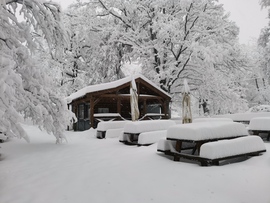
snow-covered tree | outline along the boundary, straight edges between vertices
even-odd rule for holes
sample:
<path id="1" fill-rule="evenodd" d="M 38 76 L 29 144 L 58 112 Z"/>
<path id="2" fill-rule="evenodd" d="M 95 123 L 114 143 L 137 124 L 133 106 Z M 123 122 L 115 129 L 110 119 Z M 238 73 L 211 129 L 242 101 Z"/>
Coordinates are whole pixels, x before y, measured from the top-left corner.
<path id="1" fill-rule="evenodd" d="M 222 6 L 216 0 L 186 0 L 182 1 L 158 0 L 152 0 L 142 1 L 138 0 L 128 1 L 115 1 L 99 0 L 100 6 L 99 10 L 101 14 L 115 19 L 111 29 L 115 40 L 131 47 L 131 51 L 125 53 L 132 60 L 139 61 L 143 66 L 142 70 L 145 75 L 156 82 L 161 88 L 170 93 L 177 93 L 181 91 L 184 78 L 188 79 L 192 91 L 196 98 L 207 99 L 212 103 L 217 103 L 216 107 L 212 109 L 212 113 L 219 113 L 221 108 L 224 112 L 236 112 L 242 104 L 244 110 L 247 106 L 244 90 L 239 84 L 235 83 L 236 77 L 243 73 L 249 68 L 247 64 L 248 62 L 244 55 L 238 42 L 238 36 L 239 30 L 235 23 L 231 22 Z M 231 102 L 236 102 L 235 107 L 230 106 Z M 218 78 L 213 81 L 213 77 Z"/>
<path id="2" fill-rule="evenodd" d="M 59 143 L 64 136 L 63 131 L 70 121 L 72 114 L 67 109 L 66 102 L 53 93 L 53 86 L 51 86 L 51 79 L 47 77 L 39 62 L 32 57 L 37 49 L 41 49 L 43 44 L 39 39 L 44 38 L 46 41 L 46 48 L 52 54 L 57 55 L 61 54 L 61 48 L 65 42 L 60 21 L 60 10 L 58 5 L 52 2 L 37 0 L 1 0 L 0 3 L 0 93 L 0 131 L 5 133 L 9 136 L 28 139 L 27 135 L 19 123 L 23 121 L 23 117 L 31 118 L 33 122 L 54 135 Z"/>
<path id="3" fill-rule="evenodd" d="M 223 7 L 213 0 L 175 1 L 148 0 L 146 1 L 135 0 L 131 1 L 111 1 L 99 0 L 103 15 L 109 15 L 115 18 L 114 31 L 115 40 L 132 47 L 132 52 L 128 55 L 134 60 L 139 60 L 143 65 L 143 72 L 149 77 L 156 81 L 162 88 L 168 92 L 173 92 L 172 88 L 182 83 L 183 78 L 188 78 L 190 82 L 199 85 L 201 76 L 209 66 L 221 67 L 216 65 L 224 63 L 227 56 L 233 53 L 232 50 L 237 42 L 238 30 L 234 23 L 230 22 L 227 15 L 225 15 Z"/>
<path id="4" fill-rule="evenodd" d="M 61 89 L 67 89 L 67 95 L 81 88 L 86 85 L 94 84 L 111 81 L 125 77 L 121 69 L 123 58 L 123 50 L 125 49 L 122 44 L 111 40 L 111 33 L 108 25 L 111 23 L 112 19 L 100 17 L 96 6 L 96 2 L 90 1 L 87 3 L 78 2 L 73 4 L 65 11 L 64 22 L 65 27 L 68 33 L 70 45 L 65 50 L 63 58 L 56 60 L 63 66 L 63 75 L 61 83 Z"/>

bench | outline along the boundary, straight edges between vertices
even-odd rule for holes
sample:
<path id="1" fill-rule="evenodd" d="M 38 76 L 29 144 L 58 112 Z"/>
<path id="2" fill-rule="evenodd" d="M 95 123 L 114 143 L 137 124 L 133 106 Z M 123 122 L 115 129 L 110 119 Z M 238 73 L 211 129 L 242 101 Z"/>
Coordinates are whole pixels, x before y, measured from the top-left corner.
<path id="1" fill-rule="evenodd" d="M 147 138 L 144 136 L 152 136 L 156 133 L 151 134 L 153 133 L 147 134 L 147 132 L 149 132 L 156 131 L 158 135 L 157 134 L 157 138 L 152 138 L 156 141 L 157 141 L 159 140 L 161 136 L 159 131 L 167 130 L 169 127 L 175 125 L 175 122 L 171 120 L 143 120 L 145 121 L 140 121 L 130 122 L 124 125 L 124 132 L 122 136 L 119 140 L 121 142 L 132 145 L 137 145 L 139 140 L 144 140 Z M 145 133 L 142 138 L 139 138 L 139 137 L 141 133 Z M 166 135 L 164 132 L 164 136 Z M 149 140 L 151 139 L 150 137 Z"/>
<path id="2" fill-rule="evenodd" d="M 137 145 L 140 146 L 147 146 L 159 141 L 161 138 L 165 138 L 167 133 L 167 130 L 159 130 L 161 131 L 156 131 L 146 132 L 140 133 L 140 136 L 139 134 Z"/>
<path id="3" fill-rule="evenodd" d="M 130 122 L 132 121 L 101 121 L 103 122 L 99 122 L 97 128 L 96 137 L 102 139 L 106 137 L 106 132 L 109 130 L 115 129 L 119 129 L 123 130 L 124 127 L 126 123 Z"/>
<path id="4" fill-rule="evenodd" d="M 219 162 L 223 160 L 239 157 L 244 156 L 254 156 L 258 155 L 263 152 L 267 152 L 264 144 L 261 138 L 257 136 L 247 136 L 245 137 L 237 138 L 229 140 L 225 140 L 203 144 L 201 147 L 200 157 L 203 158 L 200 163 L 204 166 L 207 166 L 208 164 L 213 165 L 219 165 Z"/>
<path id="5" fill-rule="evenodd" d="M 248 128 L 248 132 L 253 135 L 257 135 L 263 137 L 264 137 L 263 134 L 267 134 L 267 141 L 269 141 L 270 137 L 270 117 L 256 117 L 251 119 Z"/>

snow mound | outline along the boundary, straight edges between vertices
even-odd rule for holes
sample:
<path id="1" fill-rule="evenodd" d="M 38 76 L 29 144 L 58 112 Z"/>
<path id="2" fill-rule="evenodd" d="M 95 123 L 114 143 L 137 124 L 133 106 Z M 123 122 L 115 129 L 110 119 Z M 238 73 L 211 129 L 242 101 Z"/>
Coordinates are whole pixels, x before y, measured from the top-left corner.
<path id="1" fill-rule="evenodd" d="M 167 134 L 167 138 L 173 139 L 192 140 L 196 141 L 203 140 L 214 139 L 231 137 L 238 136 L 244 136 L 248 135 L 248 132 L 244 124 L 233 122 L 200 122 L 198 123 L 193 123 L 178 125 L 172 126 L 168 129 Z"/>
<path id="2" fill-rule="evenodd" d="M 250 123 L 248 127 L 249 130 L 270 130 L 270 117 L 255 117 L 257 118 L 252 118 L 250 121 Z"/>
<path id="3" fill-rule="evenodd" d="M 138 121 L 126 123 L 126 124 L 124 127 L 124 132 L 126 133 L 139 134 L 143 132 L 157 131 L 162 130 L 166 130 L 171 126 L 175 125 L 175 122 L 171 120 L 149 120 L 145 121 Z"/>
<path id="4" fill-rule="evenodd" d="M 231 156 L 254 152 L 265 150 L 265 146 L 262 139 L 258 136 L 247 136 L 245 137 L 237 138 L 229 140 L 223 140 L 215 142 L 210 142 L 202 145 L 200 151 L 200 156 L 204 158 L 212 159 L 216 159 Z"/>

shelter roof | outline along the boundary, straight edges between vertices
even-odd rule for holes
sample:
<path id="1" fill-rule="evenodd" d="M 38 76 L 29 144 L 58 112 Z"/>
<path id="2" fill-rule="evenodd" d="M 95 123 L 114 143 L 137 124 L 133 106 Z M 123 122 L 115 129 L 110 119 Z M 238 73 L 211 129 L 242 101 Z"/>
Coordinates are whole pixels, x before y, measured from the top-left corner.
<path id="1" fill-rule="evenodd" d="M 121 86 L 127 83 L 130 83 L 132 79 L 132 76 L 128 76 L 128 77 L 123 78 L 116 81 L 105 83 L 95 85 L 91 85 L 83 88 L 72 94 L 66 98 L 67 102 L 67 103 L 71 103 L 74 100 L 82 97 L 89 93 L 92 93 L 107 90 L 113 89 Z M 140 78 L 141 79 L 150 85 L 154 88 L 158 90 L 165 95 L 170 98 L 172 97 L 166 92 L 159 87 L 154 83 L 148 79 L 144 76 L 140 74 L 137 74 L 133 76 L 135 80 Z"/>

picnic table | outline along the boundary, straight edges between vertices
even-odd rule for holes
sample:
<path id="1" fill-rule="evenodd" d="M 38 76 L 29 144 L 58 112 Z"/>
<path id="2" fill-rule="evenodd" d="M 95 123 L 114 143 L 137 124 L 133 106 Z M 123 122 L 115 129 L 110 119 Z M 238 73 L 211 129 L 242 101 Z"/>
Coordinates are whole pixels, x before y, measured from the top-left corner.
<path id="1" fill-rule="evenodd" d="M 166 155 L 173 156 L 174 161 L 178 161 L 182 158 L 197 161 L 203 166 L 214 165 L 219 165 L 219 162 L 228 159 L 245 156 L 246 157 L 253 156 L 257 156 L 266 151 L 266 149 L 262 139 L 258 136 L 247 135 L 249 134 L 244 124 L 233 122 L 229 122 L 202 122 L 186 124 L 171 126 L 167 131 L 166 140 L 159 140 L 157 147 L 157 151 L 162 152 Z M 191 142 L 194 146 L 190 148 L 192 152 L 186 150 L 186 144 Z M 198 154 L 194 154 L 197 150 Z"/>
<path id="2" fill-rule="evenodd" d="M 247 136 L 248 132 L 244 124 L 233 122 L 199 122 L 197 123 L 192 123 L 172 126 L 167 130 L 167 134 L 166 139 L 170 141 L 175 141 L 175 152 L 173 152 L 174 158 L 175 161 L 179 161 L 181 156 L 185 158 L 189 158 L 194 159 L 194 155 L 196 151 L 200 155 L 200 150 L 202 145 L 209 142 L 215 142 L 213 141 L 232 139 L 240 137 Z M 192 154 L 184 153 L 180 153 L 185 149 L 182 145 L 186 143 L 193 143 L 194 145 L 192 150 Z"/>

